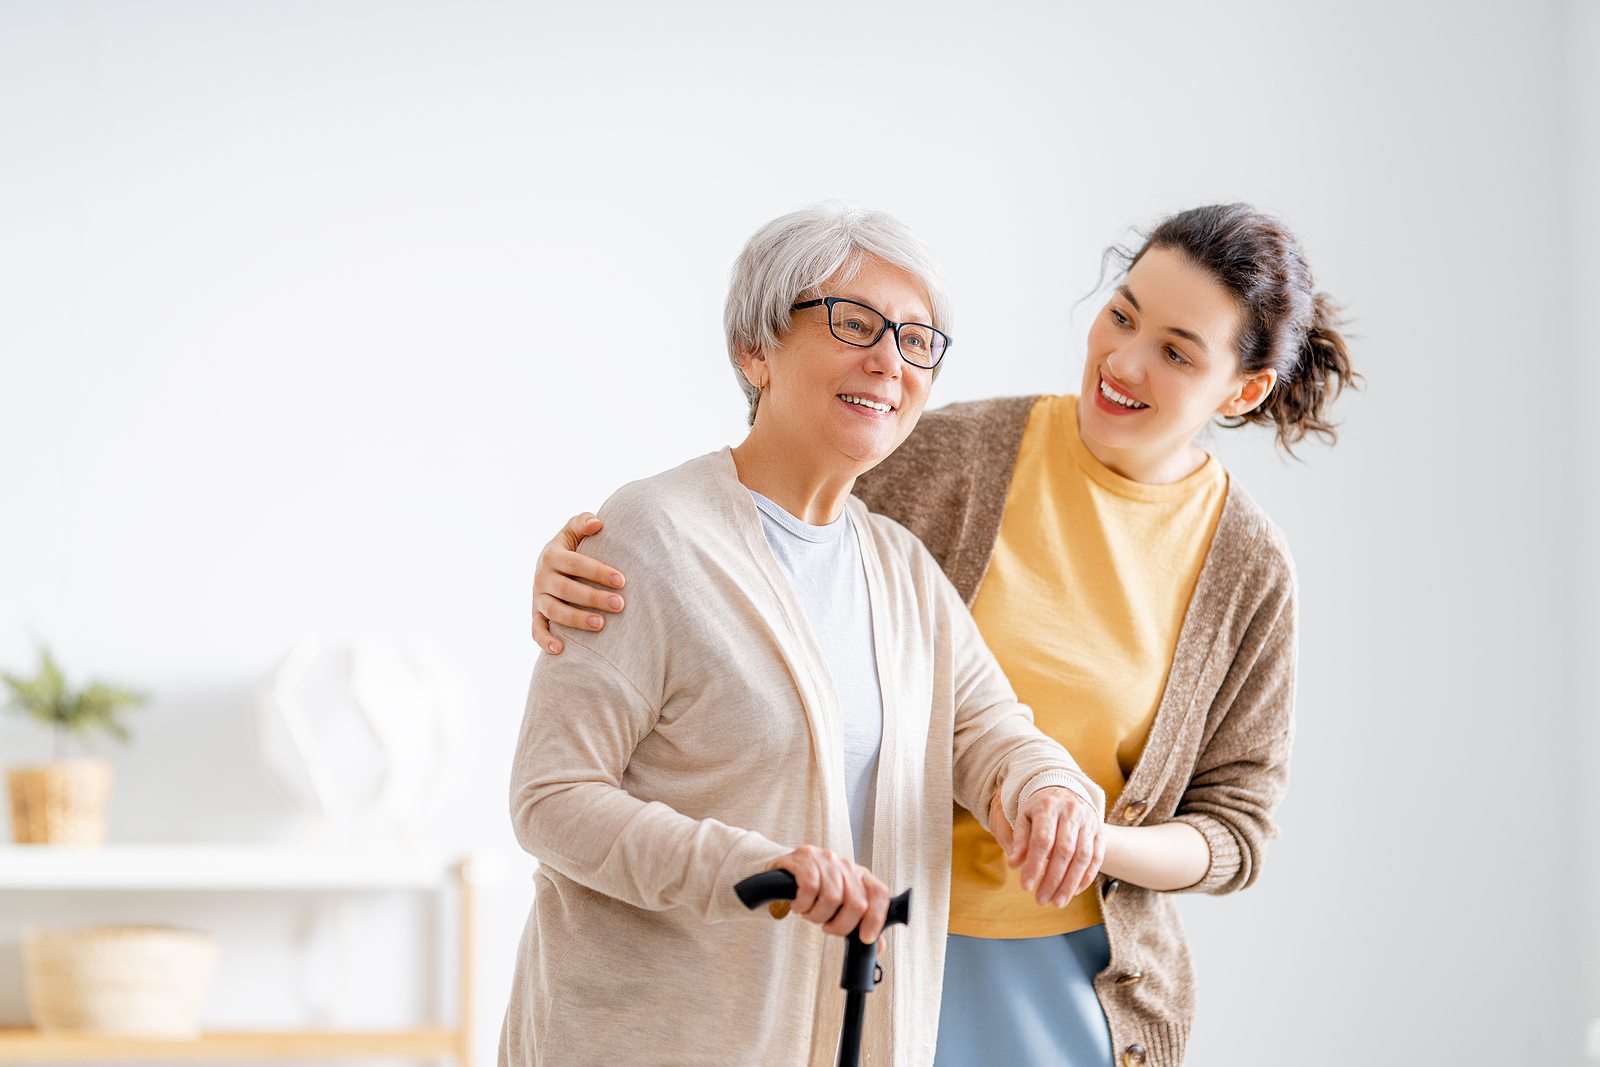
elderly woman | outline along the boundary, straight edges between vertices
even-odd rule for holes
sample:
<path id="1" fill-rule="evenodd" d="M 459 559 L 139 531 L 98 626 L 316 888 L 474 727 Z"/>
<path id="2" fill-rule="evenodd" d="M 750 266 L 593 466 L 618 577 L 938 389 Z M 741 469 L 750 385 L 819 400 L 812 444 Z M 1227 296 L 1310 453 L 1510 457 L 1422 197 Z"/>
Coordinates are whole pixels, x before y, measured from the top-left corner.
<path id="1" fill-rule="evenodd" d="M 746 441 L 623 488 L 606 503 L 594 550 L 630 574 L 629 613 L 600 632 L 567 631 L 565 655 L 542 658 L 533 675 L 513 770 L 511 808 L 518 840 L 541 861 L 500 1046 L 501 1064 L 663 1063 L 796 1065 L 832 1063 L 844 1000 L 838 979 L 842 933 L 857 927 L 868 942 L 882 930 L 889 889 L 914 888 L 912 924 L 883 945 L 884 982 L 868 1004 L 865 1063 L 932 1063 L 946 943 L 952 800 L 986 824 L 995 801 L 1026 843 L 1022 878 L 1048 896 L 1080 892 L 1097 871 L 1102 794 L 1060 745 L 1036 731 L 941 568 L 913 536 L 849 497 L 855 479 L 898 447 L 916 423 L 948 341 L 948 298 L 928 250 L 901 224 L 882 214 L 830 203 L 779 218 L 754 235 L 739 258 L 726 307 L 727 344 L 752 411 Z M 791 870 L 800 886 L 790 922 L 746 911 L 732 889 L 740 879 L 773 867 Z"/>

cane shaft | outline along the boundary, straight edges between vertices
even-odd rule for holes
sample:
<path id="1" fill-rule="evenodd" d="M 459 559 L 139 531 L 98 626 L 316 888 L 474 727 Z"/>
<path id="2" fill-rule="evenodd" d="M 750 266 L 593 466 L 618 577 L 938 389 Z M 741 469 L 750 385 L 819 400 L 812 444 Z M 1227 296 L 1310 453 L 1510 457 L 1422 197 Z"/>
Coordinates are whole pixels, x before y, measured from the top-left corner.
<path id="1" fill-rule="evenodd" d="M 858 991 L 849 991 L 847 997 L 844 1018 L 840 1039 L 838 1067 L 859 1067 L 863 1033 L 864 1016 L 867 993 Z"/>

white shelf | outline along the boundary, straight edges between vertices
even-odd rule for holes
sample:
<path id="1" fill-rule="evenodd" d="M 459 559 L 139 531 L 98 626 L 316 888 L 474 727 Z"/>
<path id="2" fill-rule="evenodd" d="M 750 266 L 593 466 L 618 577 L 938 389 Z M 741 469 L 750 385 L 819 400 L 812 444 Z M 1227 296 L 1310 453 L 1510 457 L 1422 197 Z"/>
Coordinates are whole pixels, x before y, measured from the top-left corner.
<path id="1" fill-rule="evenodd" d="M 364 1058 L 380 1056 L 432 1060 L 454 1058 L 458 1064 L 468 1062 L 463 1032 L 434 1027 L 399 1032 L 352 1032 L 316 1031 L 244 1033 L 208 1033 L 191 1040 L 116 1038 L 54 1033 L 44 1034 L 28 1029 L 0 1029 L 0 1063 L 99 1063 L 123 1061 L 223 1061 Z"/>
<path id="2" fill-rule="evenodd" d="M 436 889 L 451 875 L 454 864 L 435 855 L 408 852 L 319 849 L 276 845 L 166 844 L 158 845 L 111 845 L 95 848 L 0 845 L 0 890 L 335 890 Z"/>

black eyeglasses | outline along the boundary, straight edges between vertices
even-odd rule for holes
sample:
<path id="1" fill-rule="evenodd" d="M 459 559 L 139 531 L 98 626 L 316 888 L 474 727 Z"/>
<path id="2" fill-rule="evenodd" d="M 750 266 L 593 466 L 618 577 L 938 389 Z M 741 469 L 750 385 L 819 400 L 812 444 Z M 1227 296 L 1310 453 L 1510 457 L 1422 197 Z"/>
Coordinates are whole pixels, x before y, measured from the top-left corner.
<path id="1" fill-rule="evenodd" d="M 899 354 L 906 362 L 923 369 L 935 369 L 952 343 L 947 334 L 927 324 L 893 322 L 866 304 L 840 297 L 827 297 L 793 304 L 790 311 L 798 311 L 822 305 L 828 309 L 830 331 L 834 337 L 850 345 L 867 348 L 875 345 L 887 329 L 893 329 Z"/>

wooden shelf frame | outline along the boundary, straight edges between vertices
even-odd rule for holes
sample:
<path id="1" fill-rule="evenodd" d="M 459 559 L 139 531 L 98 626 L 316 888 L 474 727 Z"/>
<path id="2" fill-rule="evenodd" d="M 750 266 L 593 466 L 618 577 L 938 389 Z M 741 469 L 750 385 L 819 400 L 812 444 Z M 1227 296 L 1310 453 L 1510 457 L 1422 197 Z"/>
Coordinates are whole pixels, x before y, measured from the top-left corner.
<path id="1" fill-rule="evenodd" d="M 452 1059 L 458 1067 L 471 1067 L 472 982 L 474 922 L 472 859 L 457 862 L 453 869 L 458 895 L 458 1015 L 455 1028 L 431 1027 L 392 1031 L 354 1031 L 320 1030 L 204 1033 L 197 1039 L 146 1039 L 43 1032 L 30 1028 L 0 1028 L 0 1063 L 95 1063 L 155 1061 L 276 1061 L 385 1057 L 425 1060 Z M 440 888 L 436 876 L 429 885 L 417 879 L 415 867 L 407 867 L 401 877 L 317 878 L 281 881 L 265 887 L 252 884 L 207 885 L 208 889 L 263 888 L 321 890 L 333 889 Z M 130 886 L 109 884 L 96 877 L 54 888 L 100 889 L 202 889 L 185 878 L 165 878 Z M 38 878 L 0 879 L 0 889 L 46 888 Z"/>

